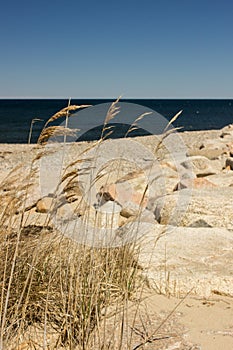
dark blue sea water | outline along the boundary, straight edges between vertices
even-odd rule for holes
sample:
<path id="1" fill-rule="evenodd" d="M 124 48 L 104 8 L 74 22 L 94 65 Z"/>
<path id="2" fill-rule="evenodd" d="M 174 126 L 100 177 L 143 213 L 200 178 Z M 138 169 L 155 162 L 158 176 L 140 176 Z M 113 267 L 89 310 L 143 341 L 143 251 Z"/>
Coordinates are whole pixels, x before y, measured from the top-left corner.
<path id="1" fill-rule="evenodd" d="M 233 100 L 203 100 L 159 99 L 136 99 L 124 100 L 120 102 L 126 102 L 143 106 L 151 109 L 159 113 L 169 120 L 179 111 L 183 110 L 182 114 L 173 125 L 176 127 L 182 127 L 182 130 L 194 130 L 219 129 L 228 124 L 233 123 Z M 51 117 L 55 113 L 62 108 L 67 106 L 67 100 L 27 99 L 9 100 L 0 99 L 0 143 L 27 143 L 29 134 L 30 125 L 33 118 L 39 118 L 45 121 Z M 83 139 L 95 139 L 99 137 L 100 131 L 96 128 L 90 131 L 95 124 L 103 125 L 104 116 L 96 115 L 93 120 L 88 120 L 88 116 L 79 119 L 79 128 L 90 129 Z M 88 99 L 77 100 L 73 99 L 71 104 L 89 104 L 95 106 L 112 101 L 114 100 L 94 100 Z M 33 127 L 31 142 L 35 143 L 43 126 L 43 122 L 36 122 Z M 118 126 L 118 130 L 113 137 L 119 137 L 123 135 L 126 129 L 123 124 Z M 95 118 L 95 123 L 92 123 Z"/>

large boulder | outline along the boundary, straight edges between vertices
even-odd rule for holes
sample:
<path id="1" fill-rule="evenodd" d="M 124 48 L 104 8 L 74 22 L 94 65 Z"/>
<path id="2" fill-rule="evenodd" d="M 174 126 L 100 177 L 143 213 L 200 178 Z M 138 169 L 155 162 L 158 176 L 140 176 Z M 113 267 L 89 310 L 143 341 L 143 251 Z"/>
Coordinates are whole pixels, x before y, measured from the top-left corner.
<path id="1" fill-rule="evenodd" d="M 180 296 L 184 295 L 190 292 L 206 297 L 214 293 L 224 294 L 233 296 L 233 239 L 232 232 L 225 229 L 213 228 L 190 228 L 155 225 L 150 227 L 149 233 L 145 228 L 146 234 L 141 237 L 140 244 L 140 252 L 138 257 L 138 261 L 150 286 L 154 288 L 157 292 Z"/>
<path id="2" fill-rule="evenodd" d="M 190 162 L 191 162 L 193 170 L 197 177 L 201 177 L 210 175 L 218 173 L 222 170 L 222 164 L 221 160 L 211 160 L 203 156 L 190 156 L 187 162 L 187 160 L 186 160 L 180 164 L 187 169 L 190 165 L 189 161 Z"/>
<path id="3" fill-rule="evenodd" d="M 114 201 L 120 204 L 122 208 L 121 215 L 125 217 L 133 216 L 146 207 L 150 198 L 155 197 L 157 198 L 168 193 L 172 193 L 180 180 L 178 172 L 173 169 L 169 164 L 159 164 L 139 171 L 126 174 L 125 176 L 119 179 L 114 183 L 103 185 L 98 194 L 98 200 L 100 205 L 108 201 Z"/>
<path id="4" fill-rule="evenodd" d="M 221 133 L 220 136 L 222 139 L 227 140 L 232 140 L 233 138 L 233 129 L 232 125 L 228 125 L 227 127 L 223 128 Z"/>
<path id="5" fill-rule="evenodd" d="M 99 205 L 101 206 L 108 202 L 108 201 L 112 201 L 118 203 L 122 208 L 122 216 L 129 217 L 133 215 L 137 215 L 140 208 L 145 208 L 148 198 L 146 191 L 147 187 L 145 176 L 139 172 L 136 177 L 136 174 L 132 175 L 132 177 L 124 178 L 124 180 L 114 183 L 102 186 L 98 194 Z"/>
<path id="6" fill-rule="evenodd" d="M 209 188 L 217 187 L 217 185 L 205 177 L 200 177 L 202 178 L 186 179 L 182 179 L 179 184 L 178 184 L 176 189 L 178 190 L 186 188 L 192 188 L 196 189 Z"/>
<path id="7" fill-rule="evenodd" d="M 233 186 L 233 172 L 230 170 L 224 170 L 222 173 L 214 175 L 209 176 L 206 178 L 204 179 L 208 180 L 207 179 L 212 183 L 219 187 L 226 187 Z"/>
<path id="8" fill-rule="evenodd" d="M 188 154 L 188 156 L 203 156 L 211 160 L 218 159 L 224 154 L 227 154 L 228 148 L 226 147 L 221 148 L 223 149 L 219 148 L 215 149 L 205 148 L 198 149 L 189 151 Z"/>
<path id="9" fill-rule="evenodd" d="M 216 140 L 220 140 L 221 142 L 221 139 L 219 139 L 221 132 L 220 130 L 203 130 L 201 131 L 193 131 L 191 132 L 187 131 L 180 133 L 182 138 L 185 143 L 188 150 L 190 151 L 194 149 L 198 149 L 203 147 L 203 146 L 207 145 L 208 142 L 213 143 L 211 142 L 216 142 Z"/>
<path id="10" fill-rule="evenodd" d="M 224 227 L 228 229 L 233 229 L 233 204 L 232 200 L 233 196 L 233 187 L 221 188 L 209 188 L 199 190 L 197 189 L 184 189 L 172 194 L 157 199 L 149 209 L 154 211 L 156 220 L 162 224 L 166 225 L 168 224 L 178 226 L 189 226 L 202 218 L 208 225 L 215 227 Z"/>
<path id="11" fill-rule="evenodd" d="M 229 124 L 227 125 L 221 129 L 222 132 L 226 132 L 233 131 L 233 124 Z"/>

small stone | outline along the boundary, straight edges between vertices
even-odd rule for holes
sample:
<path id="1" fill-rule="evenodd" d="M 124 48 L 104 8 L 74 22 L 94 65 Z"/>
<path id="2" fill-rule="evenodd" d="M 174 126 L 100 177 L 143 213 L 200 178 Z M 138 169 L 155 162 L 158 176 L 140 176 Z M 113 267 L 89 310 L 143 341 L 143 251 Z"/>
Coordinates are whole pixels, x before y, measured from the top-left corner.
<path id="1" fill-rule="evenodd" d="M 53 207 L 54 203 L 54 198 L 52 197 L 45 197 L 41 199 L 37 202 L 36 207 L 36 211 L 40 213 L 47 213 L 51 211 Z"/>
<path id="2" fill-rule="evenodd" d="M 212 226 L 208 224 L 205 220 L 201 219 L 198 220 L 190 224 L 188 227 L 197 227 L 195 228 L 202 227 L 210 227 L 208 228 L 212 227 Z"/>
<path id="3" fill-rule="evenodd" d="M 112 229 L 120 227 L 119 226 L 119 220 L 121 208 L 121 206 L 116 203 L 117 202 L 110 201 L 99 207 L 99 210 L 96 211 L 96 222 L 98 227 Z"/>
<path id="4" fill-rule="evenodd" d="M 231 170 L 233 170 L 233 158 L 227 158 L 226 161 L 226 167 L 230 167 Z"/>

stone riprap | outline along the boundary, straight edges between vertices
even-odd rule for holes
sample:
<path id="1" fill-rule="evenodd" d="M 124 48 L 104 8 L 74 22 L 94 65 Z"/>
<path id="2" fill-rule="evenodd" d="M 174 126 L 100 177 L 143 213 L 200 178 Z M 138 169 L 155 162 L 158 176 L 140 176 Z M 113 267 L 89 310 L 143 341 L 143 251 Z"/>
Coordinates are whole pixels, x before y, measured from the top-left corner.
<path id="1" fill-rule="evenodd" d="M 158 291 L 177 295 L 191 291 L 200 295 L 208 295 L 215 292 L 233 296 L 233 124 L 219 130 L 183 132 L 163 142 L 161 136 L 151 136 L 132 139 L 107 140 L 95 147 L 93 142 L 71 143 L 61 149 L 61 144 L 48 146 L 0 144 L 0 205 L 1 219 L 5 225 L 16 227 L 21 221 L 21 213 L 25 212 L 22 222 L 24 226 L 35 225 L 41 226 L 46 225 L 84 232 L 89 243 L 98 238 L 98 244 L 119 245 L 132 241 L 140 246 L 139 262 L 150 285 Z M 4 213 L 12 209 L 11 216 L 7 217 Z M 105 238 L 110 231 L 110 239 Z"/>

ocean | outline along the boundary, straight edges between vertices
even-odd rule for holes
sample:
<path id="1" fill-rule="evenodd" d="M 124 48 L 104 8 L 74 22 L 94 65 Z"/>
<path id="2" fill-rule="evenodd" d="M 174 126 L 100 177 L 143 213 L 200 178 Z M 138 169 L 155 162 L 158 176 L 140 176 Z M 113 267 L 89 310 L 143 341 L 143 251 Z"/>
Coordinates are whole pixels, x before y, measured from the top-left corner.
<path id="1" fill-rule="evenodd" d="M 229 124 L 233 123 L 233 100 L 198 99 L 122 99 L 121 102 L 127 104 L 127 108 L 134 105 L 141 106 L 141 110 L 145 109 L 146 112 L 149 109 L 155 111 L 169 121 L 178 111 L 182 110 L 182 113 L 172 126 L 180 128 L 181 131 L 219 129 Z M 0 143 L 28 143 L 29 132 L 32 119 L 36 118 L 44 120 L 34 122 L 31 137 L 31 143 L 36 143 L 44 123 L 48 119 L 59 110 L 67 106 L 68 100 L 62 99 L 0 99 Z M 78 128 L 85 131 L 85 136 L 84 134 L 76 140 L 89 140 L 98 139 L 105 116 L 100 113 L 94 113 L 100 109 L 96 109 L 91 107 L 94 112 L 92 116 L 87 113 L 80 113 L 80 119 L 78 116 Z M 115 100 L 94 99 L 73 99 L 70 104 L 86 104 L 95 106 L 108 104 Z M 126 124 L 118 122 L 116 130 L 110 137 L 122 137 L 129 126 L 127 118 L 125 120 Z M 154 133 L 155 128 L 149 127 L 149 133 L 148 128 L 142 129 L 139 134 L 149 134 L 150 132 Z M 58 125 L 63 121 L 59 119 Z"/>

